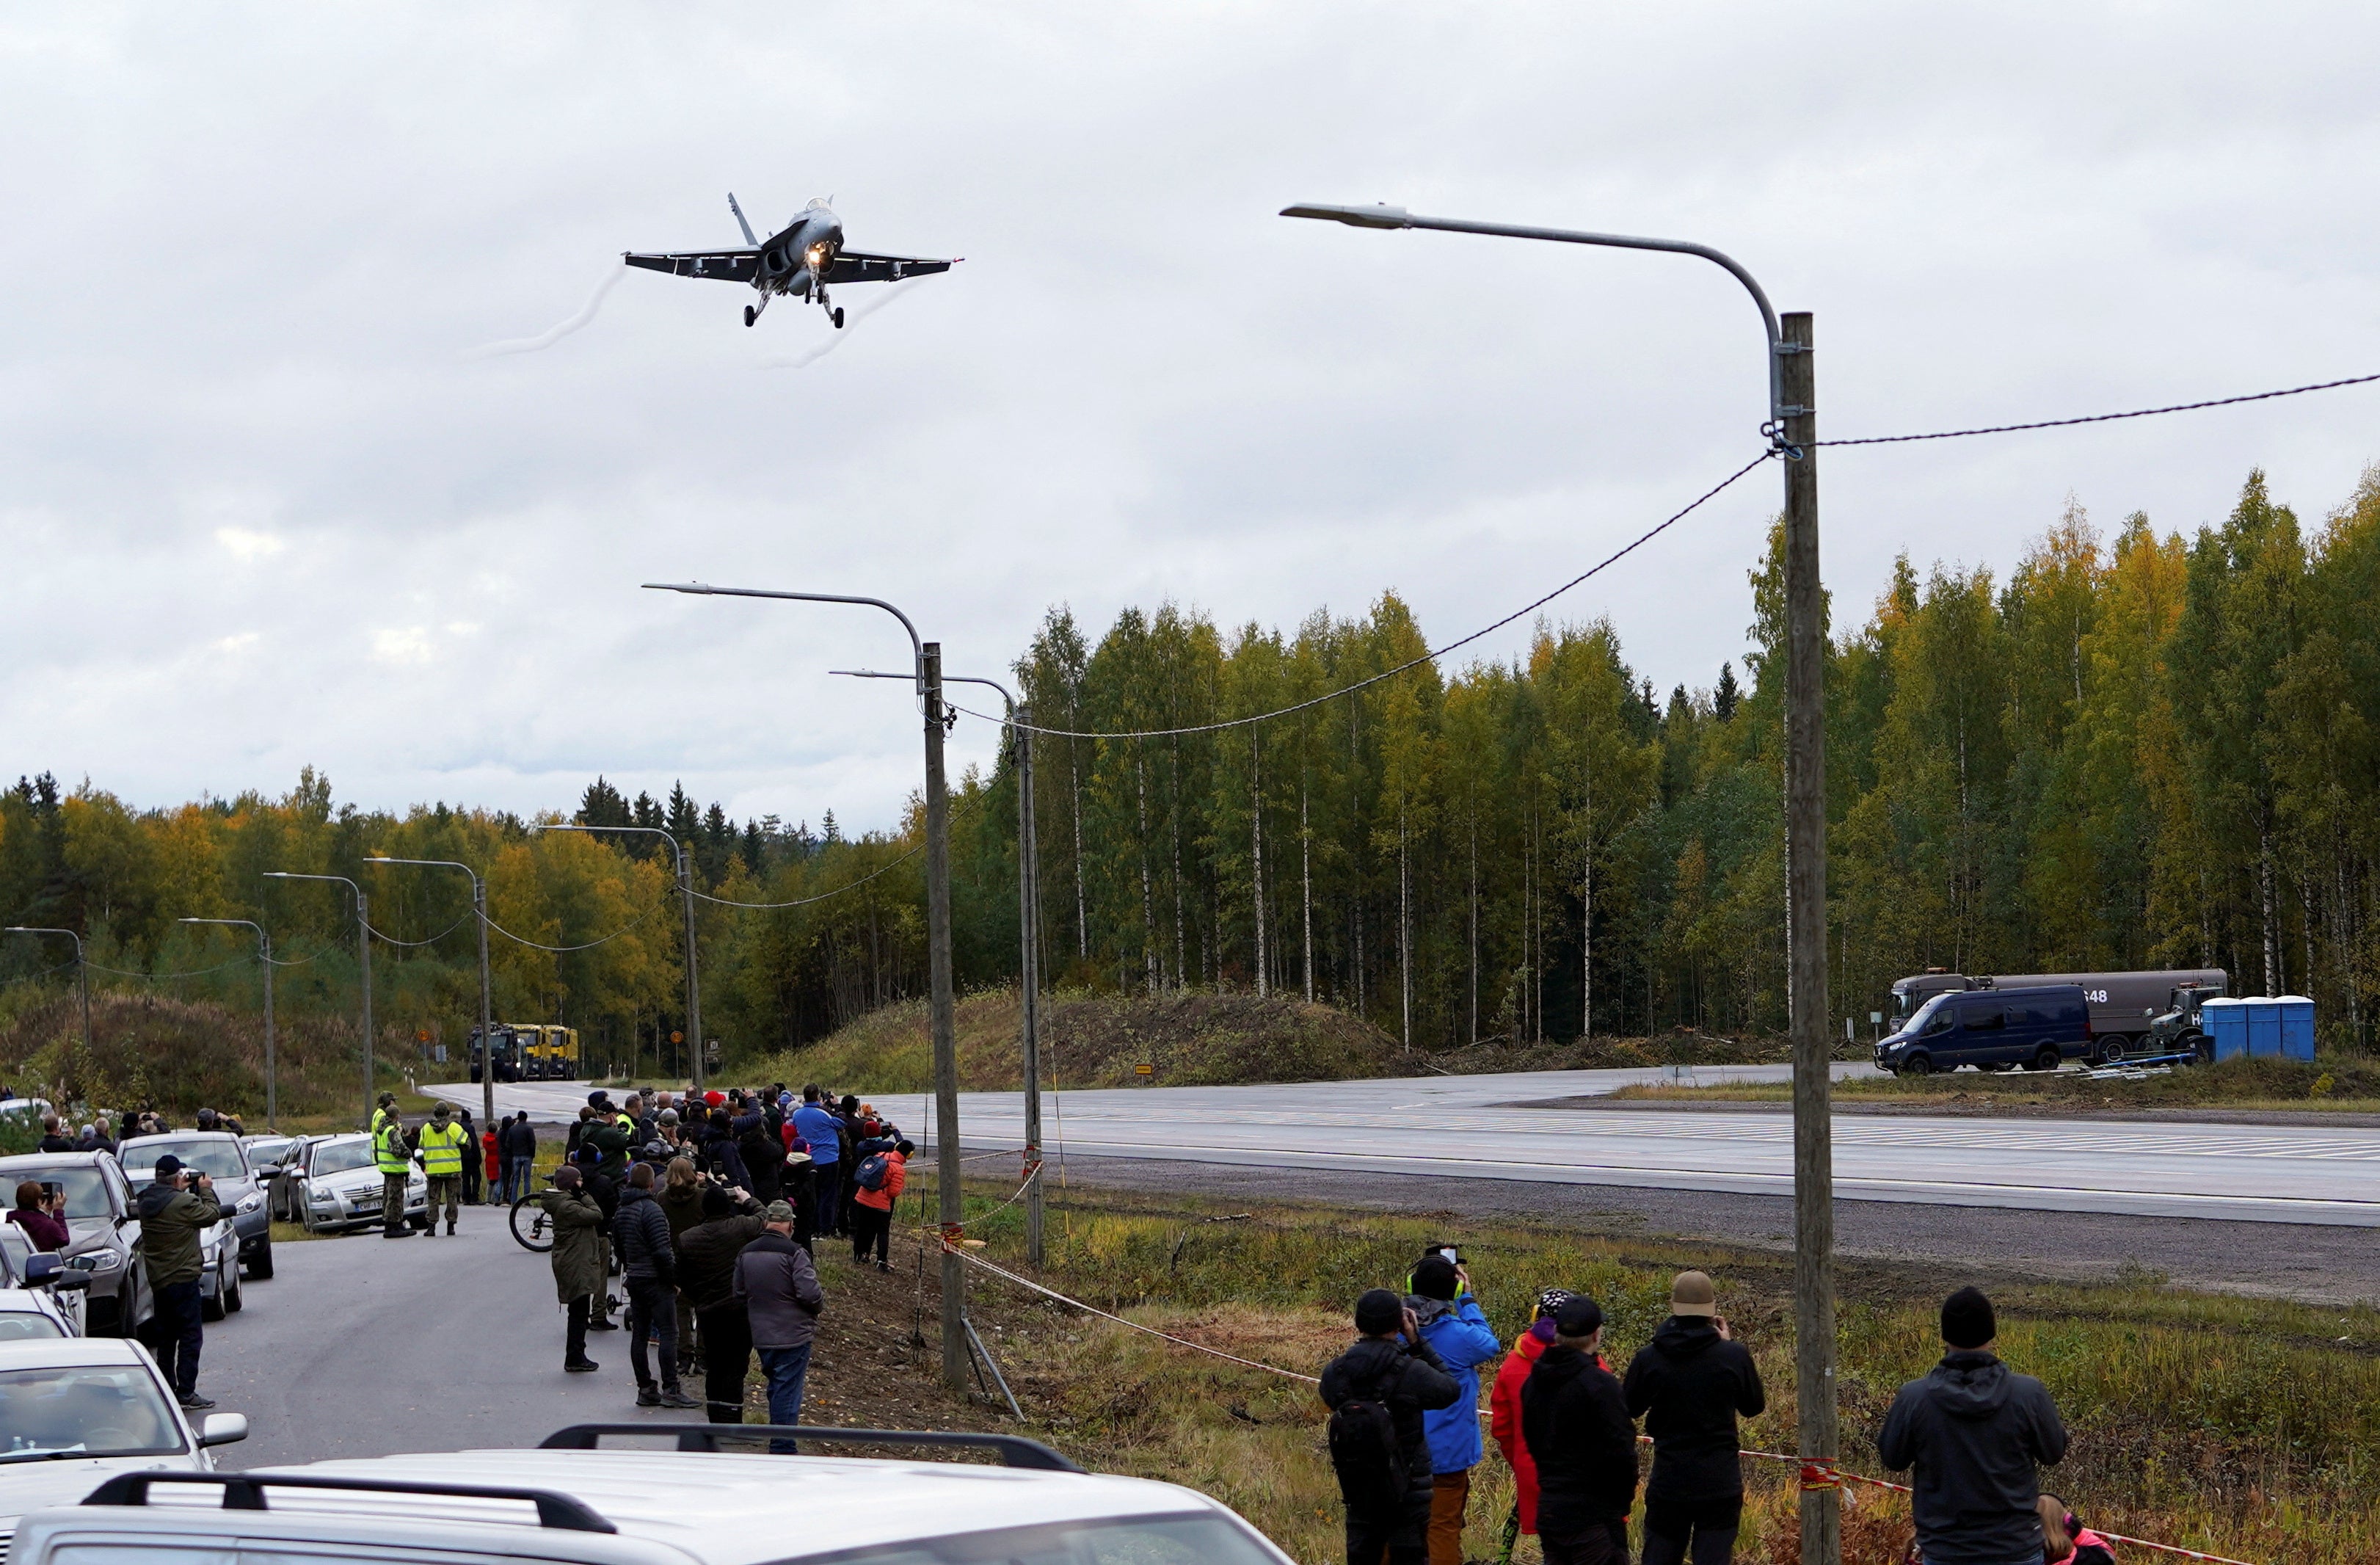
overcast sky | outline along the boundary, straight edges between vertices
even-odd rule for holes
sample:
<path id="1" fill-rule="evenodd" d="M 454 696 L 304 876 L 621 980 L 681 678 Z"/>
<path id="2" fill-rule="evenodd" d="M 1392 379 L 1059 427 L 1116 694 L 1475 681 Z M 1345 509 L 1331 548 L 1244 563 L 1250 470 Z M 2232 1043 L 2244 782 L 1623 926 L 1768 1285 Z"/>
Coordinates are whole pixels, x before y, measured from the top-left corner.
<path id="1" fill-rule="evenodd" d="M 1841 437 L 2139 406 L 2380 370 L 2380 13 L 2369 5 L 1724 5 L 1018 4 L 994 6 L 13 7 L 0 34 L 0 768 L 90 779 L 144 806 L 288 785 L 310 761 L 347 801 L 567 807 L 599 770 L 631 793 L 677 780 L 737 814 L 887 825 L 917 779 L 917 721 L 900 686 L 828 678 L 831 667 L 905 665 L 899 626 L 871 612 L 643 594 L 653 578 L 864 593 L 903 603 L 959 672 L 1004 670 L 1058 601 L 1097 634 L 1121 606 L 1172 600 L 1235 626 L 1403 594 L 1441 642 L 1535 597 L 1755 454 L 1766 394 L 1757 316 L 1733 281 L 1694 260 L 1282 221 L 1289 201 L 1396 201 L 1420 212 L 1699 238 L 1742 259 L 1782 309 L 1815 311 L 1822 433 Z M 2185 532 L 2223 515 L 2252 466 L 2311 523 L 2343 500 L 2380 449 L 2380 387 L 2113 427 L 1825 456 L 1824 564 L 1840 623 L 1863 616 L 1897 553 L 2005 568 L 2073 495 L 2110 531 L 2132 509 Z M 1773 468 L 1559 605 L 1566 619 L 1608 614 L 1655 684 L 1707 685 L 1743 645 L 1750 566 L 1779 492 Z M 728 190 L 764 230 L 831 195 L 856 249 L 967 259 L 947 276 L 844 292 L 845 333 L 790 300 L 747 331 L 735 285 L 621 271 L 619 251 L 734 245 Z M 475 354 L 569 322 L 608 282 L 591 321 L 538 352 Z M 956 759 L 987 758 L 992 735 L 967 722 Z"/>

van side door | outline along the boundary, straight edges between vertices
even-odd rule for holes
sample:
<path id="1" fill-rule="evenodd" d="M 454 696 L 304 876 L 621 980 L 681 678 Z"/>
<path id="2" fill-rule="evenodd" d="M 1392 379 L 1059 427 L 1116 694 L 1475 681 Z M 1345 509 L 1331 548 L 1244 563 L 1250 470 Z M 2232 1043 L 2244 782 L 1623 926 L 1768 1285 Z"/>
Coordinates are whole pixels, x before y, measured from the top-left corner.
<path id="1" fill-rule="evenodd" d="M 1998 1062 L 2007 1057 L 2008 1039 L 2007 1007 L 1997 996 L 1986 990 L 1964 997 L 1959 1002 L 1959 1027 L 1955 1037 L 1955 1063 L 1981 1065 Z"/>

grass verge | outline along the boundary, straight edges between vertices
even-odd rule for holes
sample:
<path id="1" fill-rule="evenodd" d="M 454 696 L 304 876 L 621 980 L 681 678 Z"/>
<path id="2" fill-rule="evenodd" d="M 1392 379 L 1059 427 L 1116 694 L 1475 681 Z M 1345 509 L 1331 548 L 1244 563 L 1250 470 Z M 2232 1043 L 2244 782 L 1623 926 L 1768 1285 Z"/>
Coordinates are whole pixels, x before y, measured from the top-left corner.
<path id="1" fill-rule="evenodd" d="M 2095 1288 L 1985 1276 L 2000 1309 L 2002 1353 L 2015 1368 L 2044 1377 L 2075 1438 L 2070 1457 L 2049 1480 L 2094 1525 L 2255 1560 L 2380 1565 L 2380 1314 L 2187 1293 L 2143 1275 Z M 1309 1375 L 1351 1338 L 1345 1310 L 1363 1287 L 1396 1284 L 1429 1239 L 1460 1238 L 1499 1333 L 1510 1341 L 1536 1289 L 1554 1283 L 1587 1291 L 1606 1306 L 1613 1357 L 1623 1363 L 1659 1323 L 1673 1271 L 1694 1265 L 1718 1277 L 1726 1310 L 1761 1364 L 1771 1411 L 1744 1427 L 1748 1448 L 1791 1450 L 1793 1393 L 1790 1258 L 1714 1245 L 1591 1237 L 1555 1225 L 1366 1215 L 1297 1205 L 1232 1207 L 1195 1198 L 1053 1192 L 1044 1282 L 1135 1321 Z M 1069 1310 L 976 1273 L 969 1305 L 1038 1434 L 1095 1468 L 1189 1483 L 1232 1504 L 1298 1559 L 1330 1559 L 1342 1547 L 1335 1488 L 1323 1450 L 1323 1412 L 1312 1387 L 1187 1351 Z M 1976 1275 L 1920 1265 L 1841 1267 L 1841 1389 L 1847 1466 L 1876 1474 L 1873 1437 L 1895 1388 L 1934 1362 L 1939 1297 Z M 933 1355 L 907 1336 L 913 1317 L 932 1333 L 933 1268 L 910 1225 L 932 1207 L 931 1177 L 923 1168 L 904 1207 L 893 1276 L 856 1271 L 839 1245 L 820 1244 L 821 1270 L 842 1309 L 890 1313 L 862 1372 L 821 1366 L 839 1403 L 860 1406 L 931 1374 Z M 1794 1559 L 1794 1495 L 1782 1464 L 1746 1462 L 1751 1501 L 1741 1559 L 1783 1565 Z M 1898 1559 L 1909 1535 L 1905 1503 L 1867 1490 L 1848 1514 L 1846 1559 Z M 989 1185 L 969 1188 L 970 1231 L 999 1263 L 1022 1270 L 1022 1212 Z M 1511 1496 L 1510 1474 L 1492 1450 L 1475 1476 L 1466 1556 L 1491 1559 Z M 963 1415 L 981 1426 L 1012 1426 L 979 1398 Z"/>
<path id="2" fill-rule="evenodd" d="M 2089 1078 L 2081 1072 L 1988 1074 L 1971 1071 L 1922 1077 L 1861 1077 L 1836 1082 L 1832 1092 L 1837 1102 L 1955 1112 L 1982 1112 L 2026 1109 L 2083 1112 L 2113 1108 L 2171 1109 L 2211 1107 L 2245 1110 L 2380 1112 L 2380 1063 L 2356 1059 L 2325 1059 L 2313 1062 L 2242 1058 L 2134 1080 Z M 1791 1085 L 1781 1083 L 1729 1083 L 1707 1086 L 1631 1085 L 1612 1093 L 1613 1099 L 1689 1104 L 1700 1102 L 1789 1102 Z"/>

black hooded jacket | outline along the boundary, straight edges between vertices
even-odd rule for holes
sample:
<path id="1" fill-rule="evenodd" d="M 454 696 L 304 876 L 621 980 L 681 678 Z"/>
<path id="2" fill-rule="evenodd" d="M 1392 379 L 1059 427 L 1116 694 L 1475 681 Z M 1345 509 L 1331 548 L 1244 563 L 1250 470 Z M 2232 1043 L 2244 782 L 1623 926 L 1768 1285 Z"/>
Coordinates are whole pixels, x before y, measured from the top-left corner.
<path id="1" fill-rule="evenodd" d="M 2039 1493 L 2036 1465 L 2054 1465 L 2064 1456 L 2069 1438 L 2040 1380 L 2010 1372 L 1989 1352 L 1949 1352 L 1929 1375 L 1900 1388 L 1877 1440 L 1879 1459 L 1889 1469 L 1913 1469 L 1912 1511 L 1919 1543 L 1928 1565 L 1993 1565 L 2039 1555 L 2045 1544 L 2035 1507 Z"/>
<path id="2" fill-rule="evenodd" d="M 1328 1365 L 1321 1374 L 1320 1399 L 1332 1410 L 1359 1396 L 1378 1399 L 1390 1411 L 1408 1474 L 1409 1496 L 1416 1504 L 1426 1500 L 1432 1489 L 1433 1470 L 1425 1432 L 1423 1413 L 1452 1406 L 1461 1392 L 1438 1354 L 1425 1342 L 1368 1337 L 1357 1341 Z"/>
<path id="3" fill-rule="evenodd" d="M 1740 1344 L 1720 1338 L 1714 1323 L 1705 1316 L 1670 1316 L 1629 1365 L 1622 1389 L 1628 1413 L 1645 1418 L 1645 1431 L 1654 1440 L 1654 1462 L 1645 1490 L 1648 1499 L 1694 1501 L 1740 1496 L 1743 1492 L 1736 1418 L 1756 1416 L 1765 1410 L 1765 1392 L 1750 1353 Z"/>
<path id="4" fill-rule="evenodd" d="M 676 1262 L 666 1216 L 650 1189 L 631 1186 L 622 1191 L 609 1228 L 616 1255 L 627 1278 L 670 1283 L 675 1280 Z"/>
<path id="5" fill-rule="evenodd" d="M 1575 1536 L 1626 1516 L 1632 1508 L 1637 1479 L 1634 1431 L 1618 1380 L 1585 1352 L 1558 1342 L 1542 1354 L 1521 1388 L 1524 1439 L 1537 1470 L 1539 1491 L 1537 1520 L 1541 1535 Z"/>

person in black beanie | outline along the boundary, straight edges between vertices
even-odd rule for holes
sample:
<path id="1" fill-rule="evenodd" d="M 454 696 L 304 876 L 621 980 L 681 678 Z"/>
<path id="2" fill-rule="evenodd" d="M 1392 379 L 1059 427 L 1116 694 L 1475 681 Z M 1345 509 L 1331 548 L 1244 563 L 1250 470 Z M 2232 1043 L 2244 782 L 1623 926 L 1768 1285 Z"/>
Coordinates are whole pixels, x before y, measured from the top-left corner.
<path id="1" fill-rule="evenodd" d="M 1523 1383 L 1523 1435 L 1538 1474 L 1538 1533 L 1547 1565 L 1626 1565 L 1626 1522 L 1638 1483 L 1634 1432 L 1619 1381 L 1598 1362 L 1604 1316 L 1594 1300 L 1575 1295 L 1560 1305 L 1555 1316 L 1556 1337 Z"/>
<path id="2" fill-rule="evenodd" d="M 1912 1470 L 1912 1514 L 1924 1565 L 2029 1565 L 2044 1557 L 2044 1535 L 2037 1510 L 2039 1466 L 2057 1464 L 2065 1453 L 2069 1438 L 2040 1380 L 2010 1371 L 1994 1353 L 1998 1328 L 1990 1300 L 1977 1289 L 1966 1286 L 1949 1296 L 1941 1308 L 1941 1334 L 1949 1351 L 1927 1376 L 1900 1388 L 1876 1441 L 1879 1458 L 1887 1468 Z"/>
<path id="3" fill-rule="evenodd" d="M 1360 1340 L 1325 1366 L 1320 1378 L 1320 1399 L 1335 1413 L 1349 1402 L 1377 1403 L 1385 1408 L 1393 1425 L 1397 1465 L 1403 1467 L 1402 1497 L 1382 1496 L 1380 1503 L 1358 1503 L 1355 1494 L 1386 1488 L 1372 1482 L 1382 1474 L 1341 1473 L 1349 1565 L 1422 1565 L 1427 1558 L 1427 1531 L 1434 1492 L 1432 1467 L 1424 1425 L 1423 1413 L 1451 1406 L 1460 1397 L 1456 1382 L 1421 1334 L 1416 1315 L 1388 1289 L 1370 1289 L 1358 1299 L 1353 1316 Z"/>

